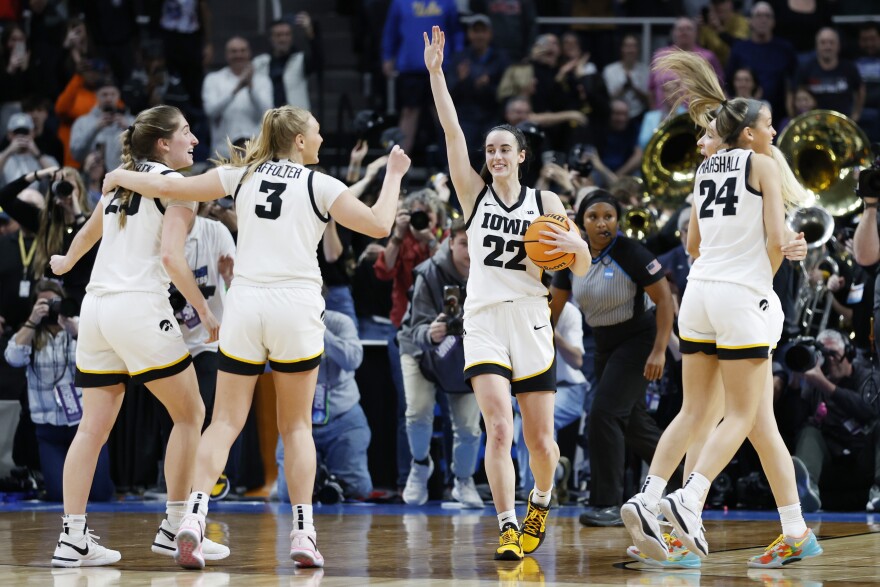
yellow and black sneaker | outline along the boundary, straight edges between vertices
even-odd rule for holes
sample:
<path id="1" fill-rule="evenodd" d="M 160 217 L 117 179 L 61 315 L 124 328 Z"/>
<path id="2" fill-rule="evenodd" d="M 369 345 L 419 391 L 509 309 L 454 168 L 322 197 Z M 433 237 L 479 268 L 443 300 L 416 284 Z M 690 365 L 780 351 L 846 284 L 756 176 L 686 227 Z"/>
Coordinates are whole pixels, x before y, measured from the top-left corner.
<path id="1" fill-rule="evenodd" d="M 228 494 L 230 490 L 230 482 L 225 474 L 221 474 L 211 491 L 210 496 L 210 501 L 216 501 L 224 499 Z"/>
<path id="2" fill-rule="evenodd" d="M 526 554 L 531 553 L 538 549 L 545 537 L 546 521 L 550 508 L 549 506 L 545 507 L 535 505 L 532 501 L 532 493 L 530 492 L 528 504 L 527 514 L 522 525 L 521 536 L 522 551 Z"/>
<path id="3" fill-rule="evenodd" d="M 499 541 L 500 544 L 496 551 L 494 558 L 496 560 L 520 561 L 523 557 L 523 550 L 521 544 L 521 537 L 515 524 L 507 522 L 504 526 L 500 534 Z"/>

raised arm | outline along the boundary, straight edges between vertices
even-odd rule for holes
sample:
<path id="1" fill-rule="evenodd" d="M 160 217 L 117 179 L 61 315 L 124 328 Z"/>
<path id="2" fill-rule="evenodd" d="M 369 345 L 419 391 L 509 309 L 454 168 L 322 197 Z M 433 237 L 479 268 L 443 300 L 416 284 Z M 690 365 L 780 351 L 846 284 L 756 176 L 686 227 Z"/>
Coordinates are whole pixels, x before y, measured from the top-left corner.
<path id="1" fill-rule="evenodd" d="M 465 217 L 470 218 L 476 198 L 483 188 L 485 182 L 471 166 L 465 136 L 458 121 L 457 115 L 453 101 L 447 87 L 442 67 L 445 44 L 445 33 L 437 26 L 433 26 L 430 42 L 427 33 L 423 33 L 425 45 L 424 59 L 430 76 L 430 82 L 437 113 L 445 134 L 450 175 Z"/>
<path id="2" fill-rule="evenodd" d="M 106 194 L 120 186 L 148 197 L 193 201 L 209 201 L 225 197 L 227 195 L 221 182 L 216 168 L 200 175 L 189 177 L 173 177 L 156 173 L 147 173 L 125 170 L 117 168 L 106 175 L 104 180 L 102 191 Z"/>

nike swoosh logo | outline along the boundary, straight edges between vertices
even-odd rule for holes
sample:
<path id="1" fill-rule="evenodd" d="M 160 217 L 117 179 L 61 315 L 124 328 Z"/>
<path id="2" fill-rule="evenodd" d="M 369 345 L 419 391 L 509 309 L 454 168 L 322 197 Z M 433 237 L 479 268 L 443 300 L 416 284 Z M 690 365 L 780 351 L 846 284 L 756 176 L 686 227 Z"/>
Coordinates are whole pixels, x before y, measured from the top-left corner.
<path id="1" fill-rule="evenodd" d="M 59 543 L 67 546 L 79 553 L 80 555 L 85 556 L 89 553 L 89 548 L 88 544 L 83 548 L 79 548 L 69 543 L 63 542 L 59 542 Z"/>
<path id="2" fill-rule="evenodd" d="M 168 540 L 173 541 L 175 540 L 176 536 L 175 534 L 165 529 L 160 527 L 159 532 L 163 534 Z"/>
<path id="3" fill-rule="evenodd" d="M 534 326 L 533 328 L 534 330 L 538 330 L 543 328 L 547 326 L 546 323 L 545 325 L 539 326 Z"/>
<path id="4" fill-rule="evenodd" d="M 796 541 L 794 545 L 795 548 L 800 549 L 805 542 L 809 539 L 809 534 L 807 537 L 800 541 Z"/>
<path id="5" fill-rule="evenodd" d="M 317 552 L 317 546 L 315 542 L 311 537 L 307 537 L 307 538 L 313 545 L 313 546 Z"/>

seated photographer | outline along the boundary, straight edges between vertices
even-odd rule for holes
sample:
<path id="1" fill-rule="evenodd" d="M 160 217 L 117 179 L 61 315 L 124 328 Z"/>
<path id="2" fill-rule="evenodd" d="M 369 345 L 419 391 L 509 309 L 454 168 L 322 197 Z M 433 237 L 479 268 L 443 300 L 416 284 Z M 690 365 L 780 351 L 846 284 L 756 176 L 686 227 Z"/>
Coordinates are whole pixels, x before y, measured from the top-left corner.
<path id="1" fill-rule="evenodd" d="M 437 392 L 444 392 L 449 406 L 453 435 L 451 470 L 454 476 L 452 497 L 466 508 L 482 508 L 484 504 L 477 491 L 472 477 L 476 467 L 481 436 L 479 408 L 475 396 L 464 380 L 463 318 L 463 304 L 470 263 L 464 219 L 455 219 L 450 229 L 450 237 L 441 244 L 434 256 L 416 267 L 411 303 L 398 338 L 401 346 L 401 363 L 406 401 L 406 429 L 413 460 L 402 497 L 406 504 L 422 506 L 428 499 L 428 482 L 434 470 L 430 449 Z"/>
<path id="2" fill-rule="evenodd" d="M 789 384 L 789 390 L 800 390 L 800 400 L 809 416 L 806 423 L 798 433 L 794 457 L 799 492 L 803 509 L 806 513 L 822 508 L 819 486 L 832 481 L 828 476 L 823 480 L 823 471 L 832 464 L 839 465 L 841 457 L 851 459 L 848 478 L 858 483 L 866 492 L 872 484 L 867 508 L 872 512 L 880 506 L 880 460 L 876 456 L 880 447 L 880 427 L 877 423 L 880 412 L 876 382 L 869 366 L 854 366 L 851 362 L 855 353 L 849 340 L 837 330 L 824 330 L 814 339 L 802 339 L 785 352 L 785 363 L 795 374 Z"/>
<path id="3" fill-rule="evenodd" d="M 121 163 L 121 145 L 119 134 L 134 122 L 134 118 L 122 108 L 120 91 L 112 77 L 106 76 L 96 87 L 96 104 L 89 112 L 75 119 L 71 128 L 70 141 L 70 154 L 81 165 L 91 151 L 103 148 L 104 162 L 108 169 L 117 168 Z"/>
<path id="4" fill-rule="evenodd" d="M 315 444 L 319 471 L 325 467 L 341 488 L 344 498 L 362 500 L 368 498 L 372 491 L 372 482 L 368 466 L 367 451 L 371 438 L 371 431 L 364 412 L 360 404 L 360 393 L 354 376 L 363 359 L 363 351 L 354 322 L 344 314 L 326 309 L 325 316 L 324 353 L 321 360 L 312 408 L 312 434 Z M 276 452 L 276 459 L 278 466 L 277 493 L 279 500 L 285 503 L 290 502 L 285 474 L 285 459 L 284 448 L 279 436 Z"/>
<path id="5" fill-rule="evenodd" d="M 67 167 L 61 168 L 51 167 L 26 174 L 0 189 L 0 206 L 27 231 L 37 234 L 31 249 L 22 252 L 22 260 L 26 267 L 33 263 L 30 268 L 36 280 L 47 274 L 49 260 L 52 255 L 65 253 L 91 212 L 85 187 L 77 170 Z M 89 281 L 97 253 L 97 246 L 87 252 L 63 278 L 63 284 L 69 296 L 80 303 L 85 294 L 85 288 Z M 32 184 L 45 181 L 49 186 L 43 207 L 18 199 L 18 194 Z"/>
<path id="6" fill-rule="evenodd" d="M 10 340 L 5 350 L 5 359 L 13 367 L 27 367 L 28 397 L 31 419 L 35 426 L 40 459 L 45 486 L 47 501 L 62 501 L 62 475 L 65 459 L 82 417 L 82 390 L 74 386 L 78 324 L 78 318 L 73 316 L 70 309 L 78 309 L 78 303 L 71 308 L 63 289 L 55 281 L 41 280 L 34 285 L 34 306 L 27 321 Z M 111 479 L 108 448 L 106 444 L 101 448 L 89 498 L 90 501 L 110 501 L 114 496 L 115 488 Z"/>

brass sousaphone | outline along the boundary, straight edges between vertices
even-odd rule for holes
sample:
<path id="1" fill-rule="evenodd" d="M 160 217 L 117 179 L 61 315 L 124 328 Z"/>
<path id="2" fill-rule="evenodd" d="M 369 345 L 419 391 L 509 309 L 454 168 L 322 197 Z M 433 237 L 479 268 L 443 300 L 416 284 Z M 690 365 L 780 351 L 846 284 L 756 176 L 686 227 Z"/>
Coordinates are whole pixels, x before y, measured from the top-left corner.
<path id="1" fill-rule="evenodd" d="M 692 191 L 697 168 L 703 159 L 696 144 L 701 131 L 686 112 L 668 118 L 656 129 L 645 150 L 642 163 L 642 173 L 649 202 L 658 208 L 679 208 Z"/>

